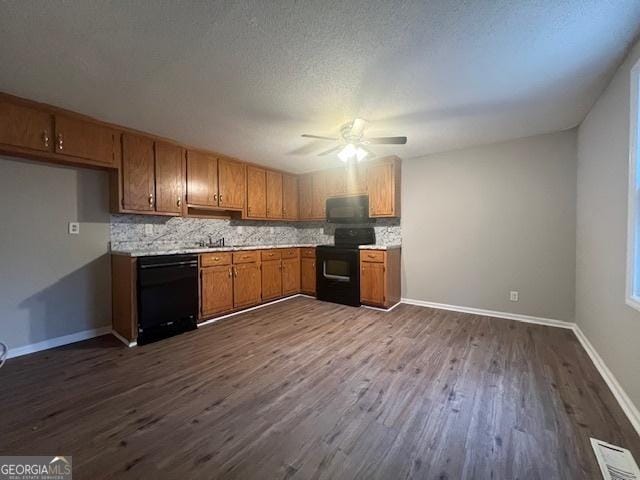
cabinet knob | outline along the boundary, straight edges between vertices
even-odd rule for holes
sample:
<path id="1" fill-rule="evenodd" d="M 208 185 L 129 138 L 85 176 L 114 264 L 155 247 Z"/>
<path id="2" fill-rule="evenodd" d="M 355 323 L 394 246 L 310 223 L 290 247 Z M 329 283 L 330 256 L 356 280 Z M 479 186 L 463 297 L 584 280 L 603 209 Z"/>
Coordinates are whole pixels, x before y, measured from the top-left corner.
<path id="1" fill-rule="evenodd" d="M 149 201 L 149 205 L 152 206 L 153 206 L 154 202 L 153 194 L 149 194 L 148 201 Z"/>
<path id="2" fill-rule="evenodd" d="M 57 136 L 57 149 L 60 151 L 64 150 L 63 149 L 63 137 L 62 133 L 59 133 Z"/>
<path id="3" fill-rule="evenodd" d="M 180 207 L 181 207 L 182 203 L 181 197 L 179 195 L 177 198 L 177 206 Z"/>
<path id="4" fill-rule="evenodd" d="M 43 143 L 45 147 L 49 147 L 49 143 L 50 139 L 47 130 L 44 130 L 42 134 L 42 137 Z"/>
<path id="5" fill-rule="evenodd" d="M 216 203 L 218 200 L 218 194 L 214 194 L 213 198 Z"/>
<path id="6" fill-rule="evenodd" d="M 233 277 L 232 276 L 232 268 L 230 267 L 229 266 L 228 273 L 229 278 Z"/>
<path id="7" fill-rule="evenodd" d="M 223 200 L 222 194 L 219 194 L 219 202 L 222 202 Z"/>

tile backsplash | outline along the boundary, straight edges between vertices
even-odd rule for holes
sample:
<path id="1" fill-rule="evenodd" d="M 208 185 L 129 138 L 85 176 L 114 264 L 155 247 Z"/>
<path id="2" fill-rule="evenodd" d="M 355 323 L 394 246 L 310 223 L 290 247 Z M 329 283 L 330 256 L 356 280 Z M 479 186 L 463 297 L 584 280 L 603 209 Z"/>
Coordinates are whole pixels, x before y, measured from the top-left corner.
<path id="1" fill-rule="evenodd" d="M 209 219 L 132 215 L 119 215 L 111 215 L 110 232 L 111 246 L 112 250 L 129 250 L 149 248 L 179 248 L 195 246 L 201 241 L 224 239 L 226 245 L 305 244 L 319 244 L 332 243 L 335 226 L 324 222 L 295 222 L 289 223 L 240 220 Z M 377 244 L 401 244 L 401 228 L 399 219 L 378 219 L 373 225 L 376 232 Z"/>

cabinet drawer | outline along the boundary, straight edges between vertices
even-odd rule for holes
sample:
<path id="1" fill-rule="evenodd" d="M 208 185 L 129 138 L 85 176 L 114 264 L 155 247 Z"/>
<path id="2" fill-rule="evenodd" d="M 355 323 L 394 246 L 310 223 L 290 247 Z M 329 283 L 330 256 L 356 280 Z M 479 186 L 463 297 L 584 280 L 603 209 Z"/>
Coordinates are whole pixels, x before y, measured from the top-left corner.
<path id="1" fill-rule="evenodd" d="M 361 250 L 360 254 L 360 258 L 362 262 L 367 262 L 384 263 L 384 251 L 374 250 Z"/>
<path id="2" fill-rule="evenodd" d="M 260 257 L 260 251 L 242 251 L 238 252 L 233 252 L 233 264 L 247 263 L 258 262 Z"/>
<path id="3" fill-rule="evenodd" d="M 262 250 L 261 253 L 261 257 L 263 261 L 266 260 L 276 260 L 281 258 L 281 254 L 280 250 L 272 249 L 274 250 Z"/>
<path id="4" fill-rule="evenodd" d="M 315 258 L 316 256 L 315 248 L 311 247 L 306 247 L 308 248 L 301 248 L 301 256 L 304 258 Z"/>
<path id="5" fill-rule="evenodd" d="M 286 259 L 297 258 L 299 249 L 295 248 L 283 248 L 285 249 L 281 249 L 281 254 L 283 259 Z"/>
<path id="6" fill-rule="evenodd" d="M 222 265 L 227 265 L 231 264 L 232 260 L 232 254 L 228 252 L 217 252 L 215 253 L 207 253 L 201 255 L 201 266 L 206 267 Z"/>

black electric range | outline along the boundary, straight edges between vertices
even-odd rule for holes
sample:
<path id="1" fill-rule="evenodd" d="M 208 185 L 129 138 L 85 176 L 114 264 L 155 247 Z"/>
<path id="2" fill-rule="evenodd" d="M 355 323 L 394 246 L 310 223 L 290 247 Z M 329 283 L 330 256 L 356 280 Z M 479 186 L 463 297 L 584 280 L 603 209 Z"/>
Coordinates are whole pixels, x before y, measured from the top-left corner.
<path id="1" fill-rule="evenodd" d="M 334 245 L 321 245 L 316 248 L 316 260 L 317 264 L 316 273 L 317 298 L 320 300 L 355 306 L 360 306 L 360 281 L 359 258 L 359 245 L 375 244 L 375 232 L 373 227 L 359 227 L 357 228 L 335 228 Z"/>

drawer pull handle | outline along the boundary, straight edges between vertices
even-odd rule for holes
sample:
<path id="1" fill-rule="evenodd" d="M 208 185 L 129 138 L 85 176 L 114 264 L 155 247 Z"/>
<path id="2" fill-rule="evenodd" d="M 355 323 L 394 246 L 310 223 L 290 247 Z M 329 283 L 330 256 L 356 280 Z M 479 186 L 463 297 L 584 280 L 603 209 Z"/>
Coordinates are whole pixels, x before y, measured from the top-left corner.
<path id="1" fill-rule="evenodd" d="M 44 130 L 42 136 L 43 143 L 45 147 L 49 147 L 49 136 L 47 130 Z"/>
<path id="2" fill-rule="evenodd" d="M 217 261 L 221 258 L 218 257 L 214 257 L 214 261 Z"/>
<path id="3" fill-rule="evenodd" d="M 368 257 L 371 258 L 376 258 L 376 256 L 372 254 L 368 254 Z"/>
<path id="4" fill-rule="evenodd" d="M 62 151 L 63 149 L 63 136 L 60 132 L 57 136 L 57 147 L 59 151 Z"/>

